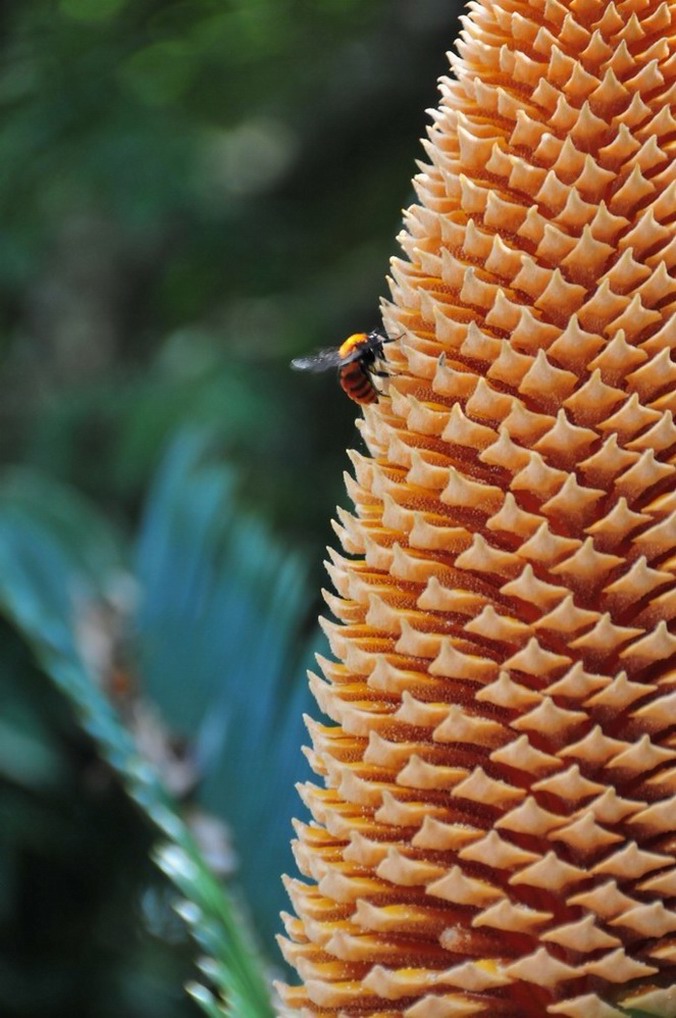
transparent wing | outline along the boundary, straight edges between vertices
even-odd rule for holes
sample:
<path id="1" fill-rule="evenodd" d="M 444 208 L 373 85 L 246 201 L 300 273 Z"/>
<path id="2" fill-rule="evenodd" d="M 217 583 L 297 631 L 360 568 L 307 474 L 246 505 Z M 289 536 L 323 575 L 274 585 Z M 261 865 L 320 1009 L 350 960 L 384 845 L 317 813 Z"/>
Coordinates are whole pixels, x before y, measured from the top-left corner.
<path id="1" fill-rule="evenodd" d="M 302 357 L 292 360 L 291 367 L 296 370 L 315 372 L 321 372 L 335 368 L 346 362 L 346 359 L 340 357 L 338 348 L 328 348 L 306 357 Z"/>

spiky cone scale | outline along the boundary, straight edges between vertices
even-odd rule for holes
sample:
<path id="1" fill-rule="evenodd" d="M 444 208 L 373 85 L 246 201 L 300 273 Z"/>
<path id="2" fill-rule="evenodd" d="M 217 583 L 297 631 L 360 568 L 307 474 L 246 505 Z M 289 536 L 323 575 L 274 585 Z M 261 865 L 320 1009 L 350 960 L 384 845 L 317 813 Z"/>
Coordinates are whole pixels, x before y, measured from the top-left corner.
<path id="1" fill-rule="evenodd" d="M 324 677 L 310 680 L 318 702 L 333 724 L 310 723 L 312 764 L 326 785 L 301 789 L 315 822 L 297 825 L 296 859 L 307 880 L 287 882 L 294 910 L 282 948 L 304 983 L 285 991 L 288 1007 L 303 1016 L 385 1018 L 545 1018 L 618 1018 L 629 1006 L 660 1016 L 676 1016 L 676 602 L 675 385 L 676 307 L 676 3 L 630 0 L 617 6 L 593 0 L 473 2 L 426 146 L 429 163 L 415 180 L 420 203 L 407 210 L 401 244 L 406 257 L 393 261 L 392 304 L 385 308 L 392 373 L 388 397 L 364 411 L 363 433 L 370 455 L 355 453 L 348 487 L 357 510 L 336 524 L 345 554 L 332 554 L 329 569 L 337 593 L 328 602 L 339 623 L 325 623 L 335 661 L 320 661 Z"/>

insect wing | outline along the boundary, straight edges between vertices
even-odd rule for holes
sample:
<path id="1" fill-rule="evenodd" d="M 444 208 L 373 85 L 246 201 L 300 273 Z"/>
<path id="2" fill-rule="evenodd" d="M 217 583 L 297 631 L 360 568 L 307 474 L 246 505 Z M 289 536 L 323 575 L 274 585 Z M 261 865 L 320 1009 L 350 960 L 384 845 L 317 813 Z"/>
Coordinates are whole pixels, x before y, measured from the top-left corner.
<path id="1" fill-rule="evenodd" d="M 317 352 L 311 356 L 297 358 L 291 361 L 291 367 L 297 370 L 315 372 L 321 372 L 338 367 L 347 361 L 340 357 L 338 348 L 329 348 Z"/>

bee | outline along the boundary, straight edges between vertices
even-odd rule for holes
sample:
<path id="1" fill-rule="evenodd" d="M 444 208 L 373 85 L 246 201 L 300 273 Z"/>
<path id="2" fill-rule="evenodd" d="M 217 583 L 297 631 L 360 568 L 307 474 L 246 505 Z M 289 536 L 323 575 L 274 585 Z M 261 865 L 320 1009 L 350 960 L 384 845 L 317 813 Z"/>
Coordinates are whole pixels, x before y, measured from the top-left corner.
<path id="1" fill-rule="evenodd" d="M 338 371 L 339 384 L 351 399 L 360 404 L 368 404 L 378 401 L 380 394 L 374 383 L 374 377 L 387 377 L 388 371 L 378 369 L 378 364 L 383 362 L 383 345 L 391 340 L 381 331 L 377 329 L 367 333 L 358 333 L 351 335 L 338 347 L 322 350 L 313 355 L 292 360 L 292 367 L 298 370 L 321 372 L 336 367 Z"/>

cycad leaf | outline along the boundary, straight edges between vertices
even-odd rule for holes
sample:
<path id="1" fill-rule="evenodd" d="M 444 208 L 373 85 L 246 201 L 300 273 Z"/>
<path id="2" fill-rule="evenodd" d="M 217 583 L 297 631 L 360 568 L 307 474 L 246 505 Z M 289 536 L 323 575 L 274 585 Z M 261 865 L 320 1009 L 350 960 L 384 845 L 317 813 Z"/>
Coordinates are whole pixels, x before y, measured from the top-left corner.
<path id="1" fill-rule="evenodd" d="M 240 861 L 238 874 L 263 941 L 269 942 L 279 923 L 278 914 L 285 901 L 278 871 L 292 865 L 289 847 L 290 819 L 296 809 L 294 782 L 308 773 L 298 748 L 302 740 L 302 713 L 310 705 L 303 671 L 311 656 L 306 640 L 298 635 L 304 605 L 308 603 L 305 572 L 298 558 L 280 549 L 261 524 L 237 513 L 231 474 L 210 455 L 208 437 L 186 433 L 171 448 L 149 499 L 138 544 L 137 571 L 143 593 L 138 626 L 143 676 L 154 700 L 159 703 L 172 726 L 194 741 L 201 778 L 200 803 L 224 818 L 233 831 Z"/>
<path id="2" fill-rule="evenodd" d="M 166 836 L 168 846 L 160 851 L 160 863 L 193 906 L 193 931 L 199 941 L 219 959 L 220 984 L 228 1003 L 220 1012 L 244 1018 L 270 1018 L 273 1014 L 265 984 L 237 913 L 205 864 L 191 836 L 151 767 L 139 757 L 129 733 L 123 728 L 89 670 L 78 645 L 77 616 L 80 606 L 102 596 L 111 577 L 123 565 L 116 541 L 105 524 L 85 502 L 60 485 L 18 472 L 7 477 L 0 487 L 0 609 L 15 624 L 32 649 L 41 666 L 75 705 L 85 730 L 96 740 L 103 756 L 119 771 L 129 792 Z M 206 1013 L 214 1014 L 215 1002 L 212 998 Z"/>

